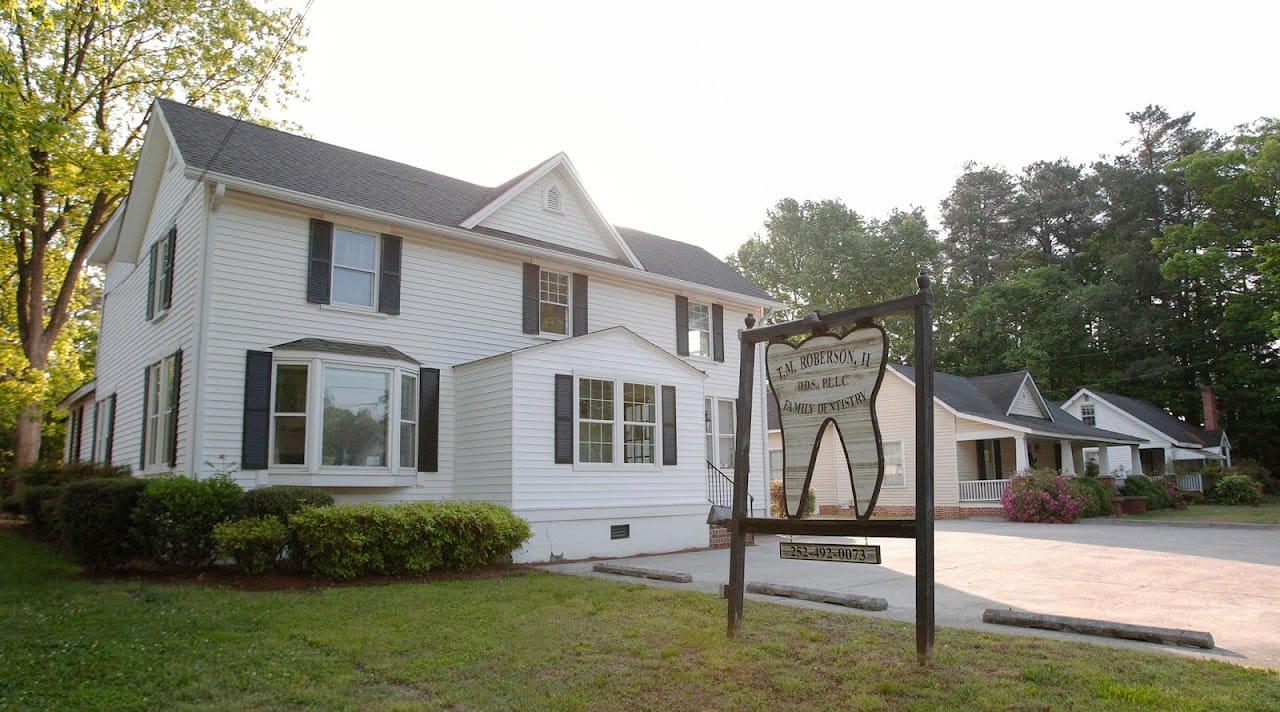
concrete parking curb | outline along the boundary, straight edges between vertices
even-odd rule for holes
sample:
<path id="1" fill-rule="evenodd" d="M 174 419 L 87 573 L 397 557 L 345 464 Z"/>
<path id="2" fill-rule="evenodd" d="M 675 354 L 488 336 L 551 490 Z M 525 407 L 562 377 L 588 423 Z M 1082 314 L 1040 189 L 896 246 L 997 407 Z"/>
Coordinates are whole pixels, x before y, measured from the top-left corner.
<path id="1" fill-rule="evenodd" d="M 814 589 L 760 582 L 751 582 L 746 584 L 746 591 L 752 593 L 792 598 L 837 605 L 864 610 L 883 611 L 889 607 L 886 599 Z"/>
<path id="2" fill-rule="evenodd" d="M 1006 609 L 986 609 L 981 619 L 986 623 L 1026 627 L 1163 644 L 1210 649 L 1215 647 L 1212 635 L 1207 632 L 1134 625 L 1101 620 L 1049 615 L 1015 611 Z"/>
<path id="3" fill-rule="evenodd" d="M 597 563 L 591 568 L 595 572 L 652 579 L 678 583 L 690 583 L 693 577 L 689 573 L 607 563 Z"/>

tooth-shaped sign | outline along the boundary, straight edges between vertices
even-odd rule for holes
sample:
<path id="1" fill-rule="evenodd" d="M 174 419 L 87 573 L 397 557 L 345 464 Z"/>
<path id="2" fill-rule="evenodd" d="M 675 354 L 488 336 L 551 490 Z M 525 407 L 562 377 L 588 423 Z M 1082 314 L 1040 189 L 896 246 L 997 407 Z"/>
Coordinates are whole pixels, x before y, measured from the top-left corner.
<path id="1" fill-rule="evenodd" d="M 823 432 L 830 425 L 834 427 L 847 459 L 856 512 L 859 519 L 868 519 L 879 493 L 883 477 L 883 459 L 880 433 L 875 413 L 875 402 L 883 376 L 887 354 L 887 339 L 882 326 L 873 325 L 858 328 L 839 338 L 827 335 L 809 337 L 798 346 L 785 342 L 770 343 L 765 354 L 770 386 L 779 406 L 783 444 L 783 486 L 786 512 L 791 519 L 799 516 L 804 494 L 808 492 Z"/>

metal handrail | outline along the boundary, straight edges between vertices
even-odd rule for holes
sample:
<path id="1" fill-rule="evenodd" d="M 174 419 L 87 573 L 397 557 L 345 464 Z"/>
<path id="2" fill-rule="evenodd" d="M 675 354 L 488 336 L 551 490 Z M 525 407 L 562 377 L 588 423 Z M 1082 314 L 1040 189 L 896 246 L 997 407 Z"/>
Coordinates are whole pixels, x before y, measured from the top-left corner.
<path id="1" fill-rule="evenodd" d="M 709 460 L 707 460 L 707 499 L 713 505 L 717 506 L 732 507 L 733 487 L 733 477 L 722 471 Z M 754 516 L 754 496 L 747 492 L 750 516 Z"/>

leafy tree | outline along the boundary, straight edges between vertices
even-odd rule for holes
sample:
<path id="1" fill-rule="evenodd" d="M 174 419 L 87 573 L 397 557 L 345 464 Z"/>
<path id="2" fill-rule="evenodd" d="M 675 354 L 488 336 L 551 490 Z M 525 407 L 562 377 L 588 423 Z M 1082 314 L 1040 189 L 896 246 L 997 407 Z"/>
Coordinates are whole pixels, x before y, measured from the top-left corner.
<path id="1" fill-rule="evenodd" d="M 968 163 L 948 196 L 941 204 L 943 226 L 946 231 L 944 249 L 948 264 L 947 282 L 955 296 L 970 295 L 999 280 L 1015 269 L 1025 244 L 1018 230 L 1015 181 L 1004 169 Z"/>
<path id="2" fill-rule="evenodd" d="M 6 382 L 17 384 L 4 396 L 17 402 L 15 461 L 20 464 L 35 460 L 40 445 L 41 402 L 55 391 L 49 376 L 54 354 L 69 324 L 80 318 L 93 297 L 82 278 L 88 246 L 126 194 L 151 99 L 167 95 L 207 107 L 242 114 L 264 110 L 292 95 L 293 61 L 302 50 L 300 35 L 294 32 L 300 19 L 288 10 L 264 10 L 250 0 L 82 0 L 63 3 L 3 2 L 0 7 L 0 215 L 6 250 L 1 253 L 4 347 L 0 354 Z M 13 337 L 21 346 L 20 358 L 10 352 Z"/>
<path id="3" fill-rule="evenodd" d="M 1017 193 L 1014 210 L 1016 226 L 1028 244 L 1036 250 L 1039 264 L 1070 263 L 1083 248 L 1085 241 L 1096 231 L 1099 206 L 1094 179 L 1085 173 L 1083 168 L 1060 159 L 1052 162 L 1040 161 L 1027 166 L 1017 180 Z"/>
<path id="4" fill-rule="evenodd" d="M 788 306 L 770 316 L 771 321 L 794 319 L 816 310 L 836 311 L 892 299 L 915 292 L 915 279 L 921 269 L 936 270 L 940 248 L 921 208 L 906 212 L 895 209 L 886 219 L 866 220 L 837 200 L 809 201 L 781 200 L 767 214 L 764 236 L 755 235 L 728 258 L 729 263 Z M 910 342 L 911 328 L 908 320 L 897 319 L 886 322 L 893 352 L 898 353 Z"/>

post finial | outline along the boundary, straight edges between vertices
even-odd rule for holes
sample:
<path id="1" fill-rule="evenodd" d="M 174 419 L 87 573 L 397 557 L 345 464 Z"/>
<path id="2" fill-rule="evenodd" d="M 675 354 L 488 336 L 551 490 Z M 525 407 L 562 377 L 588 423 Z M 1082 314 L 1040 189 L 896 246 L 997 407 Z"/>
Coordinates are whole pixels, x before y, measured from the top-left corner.
<path id="1" fill-rule="evenodd" d="M 927 268 L 921 270 L 916 280 L 919 289 L 923 291 L 929 289 L 930 285 L 930 274 Z"/>
<path id="2" fill-rule="evenodd" d="M 754 327 L 756 323 L 756 317 L 752 314 L 747 314 L 744 320 L 745 325 L 749 329 Z"/>

